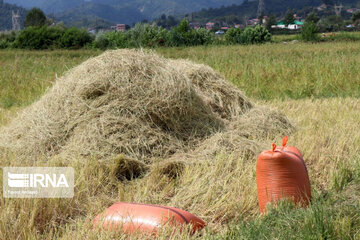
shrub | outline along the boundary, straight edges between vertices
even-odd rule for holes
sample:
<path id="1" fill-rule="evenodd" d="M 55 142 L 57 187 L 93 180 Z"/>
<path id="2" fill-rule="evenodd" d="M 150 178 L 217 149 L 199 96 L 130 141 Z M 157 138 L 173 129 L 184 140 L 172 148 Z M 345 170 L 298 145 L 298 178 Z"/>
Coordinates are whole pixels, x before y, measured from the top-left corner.
<path id="1" fill-rule="evenodd" d="M 192 30 L 191 38 L 190 43 L 191 41 L 191 45 L 208 45 L 213 43 L 214 41 L 214 34 L 211 32 L 203 28 L 200 28 L 196 30 Z"/>
<path id="2" fill-rule="evenodd" d="M 225 37 L 225 41 L 230 44 L 238 44 L 243 43 L 244 40 L 242 39 L 243 35 L 242 34 L 243 30 L 240 28 L 231 28 L 226 32 Z"/>
<path id="3" fill-rule="evenodd" d="M 12 31 L 8 32 L 4 32 L 0 33 L 0 40 L 4 40 L 8 42 L 14 42 L 16 38 L 16 33 L 15 31 Z"/>
<path id="4" fill-rule="evenodd" d="M 46 17 L 44 13 L 41 9 L 37 8 L 32 8 L 27 14 L 24 22 L 24 26 L 27 27 L 33 26 L 40 27 L 45 25 L 46 23 Z"/>
<path id="5" fill-rule="evenodd" d="M 0 49 L 5 49 L 9 47 L 9 42 L 5 40 L 0 40 Z"/>
<path id="6" fill-rule="evenodd" d="M 96 35 L 95 40 L 93 43 L 93 47 L 98 48 L 104 50 L 110 47 L 110 42 L 106 35 L 103 33 L 101 33 Z"/>
<path id="7" fill-rule="evenodd" d="M 182 20 L 179 25 L 170 30 L 169 35 L 168 42 L 167 46 L 186 46 L 205 45 L 210 44 L 214 42 L 214 38 L 213 34 L 209 31 L 205 29 L 199 29 L 195 30 L 191 28 L 190 27 L 189 22 L 186 20 Z"/>
<path id="8" fill-rule="evenodd" d="M 125 34 L 122 32 L 109 32 L 105 34 L 106 39 L 110 42 L 109 43 L 108 47 L 111 48 L 126 48 L 127 45 L 126 38 Z"/>
<path id="9" fill-rule="evenodd" d="M 319 28 L 314 22 L 306 22 L 303 26 L 301 32 L 301 39 L 305 41 L 309 41 L 316 42 L 320 40 L 320 38 L 318 34 Z"/>
<path id="10" fill-rule="evenodd" d="M 269 31 L 264 27 L 260 25 L 257 25 L 254 29 L 253 27 L 253 32 L 251 40 L 250 44 L 251 43 L 264 43 L 270 41 L 271 41 L 271 35 Z"/>
<path id="11" fill-rule="evenodd" d="M 18 48 L 31 49 L 37 49 L 58 48 L 60 45 L 60 40 L 62 36 L 64 31 L 60 28 L 54 27 L 48 27 L 44 26 L 42 27 L 29 27 L 20 32 L 18 36 L 15 41 L 14 46 Z"/>
<path id="12" fill-rule="evenodd" d="M 225 39 L 227 43 L 232 44 L 254 44 L 267 42 L 271 40 L 271 35 L 268 30 L 264 27 L 260 25 L 255 26 L 257 27 L 248 27 L 244 30 L 243 30 L 239 28 L 232 28 L 228 30 L 225 36 Z"/>
<path id="13" fill-rule="evenodd" d="M 77 49 L 83 47 L 87 44 L 91 43 L 93 40 L 92 36 L 86 31 L 86 30 L 73 27 L 68 29 L 67 29 L 63 35 L 60 40 L 60 44 L 62 48 Z"/>
<path id="14" fill-rule="evenodd" d="M 125 33 L 125 37 L 126 47 L 151 47 L 164 46 L 167 39 L 167 31 L 161 27 L 153 26 L 146 24 L 139 23 L 139 24 L 134 25 L 136 26 Z"/>
<path id="15" fill-rule="evenodd" d="M 0 33 L 0 49 L 5 49 L 11 47 L 16 38 L 16 33 L 15 31 L 11 31 L 9 32 L 4 32 Z"/>

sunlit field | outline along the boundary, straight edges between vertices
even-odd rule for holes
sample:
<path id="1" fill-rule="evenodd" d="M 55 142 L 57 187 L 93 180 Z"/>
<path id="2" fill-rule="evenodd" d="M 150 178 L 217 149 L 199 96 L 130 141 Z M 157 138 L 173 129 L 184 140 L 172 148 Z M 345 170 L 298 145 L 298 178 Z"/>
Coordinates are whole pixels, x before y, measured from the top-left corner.
<path id="1" fill-rule="evenodd" d="M 122 182 L 114 178 L 112 171 L 115 161 L 100 159 L 68 159 L 54 158 L 37 162 L 33 166 L 70 166 L 75 168 L 75 196 L 71 199 L 6 199 L 0 192 L 0 239 L 144 239 L 146 236 L 132 236 L 91 229 L 91 222 L 94 217 L 115 202 L 122 201 L 158 204 L 177 207 L 188 211 L 204 219 L 208 224 L 206 228 L 197 234 L 191 236 L 187 231 L 175 233 L 166 230 L 157 237 L 161 239 L 360 239 L 360 46 L 359 42 L 293 43 L 276 43 L 248 46 L 219 46 L 176 48 L 161 48 L 152 50 L 168 58 L 183 58 L 209 65 L 238 87 L 255 103 L 277 109 L 286 115 L 296 127 L 295 133 L 289 137 L 289 145 L 294 145 L 302 151 L 309 173 L 313 199 L 308 209 L 298 209 L 285 201 L 264 216 L 259 216 L 255 176 L 256 157 L 240 157 L 230 154 L 219 154 L 214 160 L 202 161 L 187 165 L 180 177 L 172 178 L 159 174 L 156 169 L 142 178 L 131 181 Z M 27 51 L 9 50 L 0 52 L 0 126 L 6 125 L 19 111 L 40 98 L 59 76 L 69 69 L 102 52 L 89 50 L 69 51 Z M 0 147 L 0 166 L 22 166 L 22 162 Z M 282 135 L 275 139 L 267 139 L 269 148 L 273 140 L 280 144 Z"/>

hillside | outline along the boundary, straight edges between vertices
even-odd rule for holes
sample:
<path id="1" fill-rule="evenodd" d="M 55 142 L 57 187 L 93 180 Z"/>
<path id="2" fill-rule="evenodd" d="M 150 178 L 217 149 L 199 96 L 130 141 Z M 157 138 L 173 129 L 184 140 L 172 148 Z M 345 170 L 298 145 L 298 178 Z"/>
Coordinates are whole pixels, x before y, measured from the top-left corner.
<path id="1" fill-rule="evenodd" d="M 130 1 L 126 0 L 59 0 L 4 0 L 9 3 L 17 4 L 26 8 L 30 8 L 35 6 L 41 8 L 47 13 L 56 13 L 63 12 L 81 5 L 85 3 L 94 3 L 106 5 L 117 9 L 121 9 L 124 11 L 130 9 L 137 12 L 137 14 L 144 14 L 146 18 L 151 19 L 164 13 L 169 14 L 178 14 L 196 11 L 204 8 L 215 7 L 219 7 L 223 5 L 241 4 L 243 0 L 200 0 L 196 1 L 186 0 L 183 1 L 179 0 L 134 0 Z M 106 15 L 106 12 L 102 13 Z"/>
<path id="2" fill-rule="evenodd" d="M 90 27 L 93 25 L 100 26 L 109 26 L 115 23 L 122 23 L 131 24 L 140 21 L 145 18 L 140 12 L 128 7 L 121 7 L 123 8 L 115 7 L 111 7 L 111 6 L 98 3 L 85 3 L 76 7 L 63 12 L 59 13 L 55 15 L 57 19 L 63 21 L 67 25 Z"/>
<path id="3" fill-rule="evenodd" d="M 258 1 L 245 1 L 240 5 L 234 5 L 226 7 L 216 8 L 203 9 L 197 12 L 193 12 L 190 17 L 189 17 L 191 21 L 196 21 L 203 22 L 211 20 L 224 20 L 234 18 L 241 21 L 245 18 L 249 18 L 256 17 L 258 5 Z M 283 16 L 288 9 L 296 9 L 298 14 L 306 14 L 312 10 L 313 8 L 318 6 L 325 2 L 333 3 L 332 1 L 320 0 L 291 0 L 293 1 L 285 0 L 265 0 L 265 14 L 274 14 L 278 16 Z M 349 7 L 355 7 L 360 5 L 360 0 L 343 0 L 339 2 L 341 2 L 344 6 Z M 332 6 L 330 6 L 326 13 L 334 14 L 332 10 Z"/>
<path id="4" fill-rule="evenodd" d="M 4 3 L 3 0 L 0 0 L 0 31 L 9 30 L 13 29 L 12 28 L 12 11 L 13 11 L 17 12 L 18 10 L 21 17 L 20 22 L 21 26 L 23 26 L 23 22 L 25 18 L 26 13 L 26 9 L 23 8 L 12 4 Z"/>
<path id="5" fill-rule="evenodd" d="M 4 0 L 4 1 L 12 4 L 16 4 L 23 7 L 27 8 L 38 7 L 45 11 L 47 13 L 52 13 L 61 11 L 75 7 L 80 5 L 86 1 L 83 0 Z"/>

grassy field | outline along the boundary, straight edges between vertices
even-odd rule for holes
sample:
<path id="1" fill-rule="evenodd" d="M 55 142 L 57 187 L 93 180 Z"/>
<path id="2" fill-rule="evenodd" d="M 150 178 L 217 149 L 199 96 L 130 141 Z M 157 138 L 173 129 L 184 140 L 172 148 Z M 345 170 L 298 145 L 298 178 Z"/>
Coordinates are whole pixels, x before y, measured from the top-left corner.
<path id="1" fill-rule="evenodd" d="M 74 166 L 76 174 L 75 198 L 69 200 L 55 199 L 5 199 L 0 192 L 0 239 L 51 239 L 55 238 L 70 239 L 118 239 L 119 235 L 89 230 L 91 218 L 116 201 L 133 201 L 174 206 L 190 211 L 208 222 L 208 227 L 197 236 L 190 236 L 185 232 L 172 235 L 167 232 L 160 235 L 161 239 L 182 239 L 193 238 L 216 239 L 360 239 L 360 44 L 351 42 L 336 42 L 332 43 L 308 44 L 303 43 L 289 44 L 280 43 L 257 46 L 221 46 L 182 48 L 162 48 L 154 51 L 171 58 L 187 58 L 199 63 L 209 64 L 246 93 L 255 103 L 282 110 L 296 126 L 296 131 L 290 138 L 289 144 L 297 146 L 303 153 L 309 172 L 312 187 L 313 201 L 307 209 L 298 209 L 285 202 L 261 218 L 258 213 L 256 195 L 255 169 L 256 159 L 236 158 L 231 155 L 218 155 L 215 161 L 188 166 L 179 180 L 153 174 L 128 183 L 118 183 L 111 175 L 111 169 L 114 163 L 95 159 L 66 161 L 54 158 L 46 162 L 40 161 L 34 164 L 38 166 Z M 68 69 L 101 52 L 95 51 L 47 51 L 41 52 L 19 51 L 0 51 L 0 126 L 5 124 L 20 110 L 38 99 L 54 81 Z M 22 166 L 20 162 L 0 150 L 0 166 Z M 120 235 L 124 239 L 130 236 Z"/>

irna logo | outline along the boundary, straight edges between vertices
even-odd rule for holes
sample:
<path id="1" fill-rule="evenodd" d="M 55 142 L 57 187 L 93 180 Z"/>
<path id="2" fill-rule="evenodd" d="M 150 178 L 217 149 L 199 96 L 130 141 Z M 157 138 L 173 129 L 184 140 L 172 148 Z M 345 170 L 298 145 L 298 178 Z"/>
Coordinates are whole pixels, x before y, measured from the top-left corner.
<path id="1" fill-rule="evenodd" d="M 56 174 L 51 174 L 53 175 L 47 174 L 14 174 L 9 172 L 8 175 L 8 185 L 9 187 L 18 188 L 26 188 L 31 187 L 29 188 L 46 187 L 52 187 L 56 188 L 63 187 L 69 187 L 69 185 L 66 178 L 64 174 L 60 174 L 60 177 Z"/>
<path id="2" fill-rule="evenodd" d="M 5 198 L 72 198 L 74 194 L 74 169 L 70 167 L 3 167 L 3 194 Z"/>

